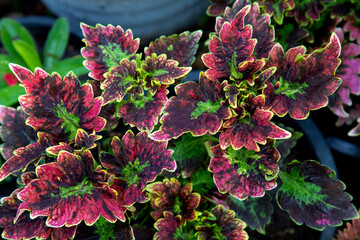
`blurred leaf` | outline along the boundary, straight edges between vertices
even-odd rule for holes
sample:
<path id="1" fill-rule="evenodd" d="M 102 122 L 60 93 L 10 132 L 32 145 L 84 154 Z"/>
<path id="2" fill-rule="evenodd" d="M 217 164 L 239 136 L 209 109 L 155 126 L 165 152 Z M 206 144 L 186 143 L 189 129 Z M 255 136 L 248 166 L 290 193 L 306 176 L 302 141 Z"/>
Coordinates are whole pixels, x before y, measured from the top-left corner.
<path id="1" fill-rule="evenodd" d="M 65 76 L 69 71 L 73 71 L 74 72 L 76 76 L 86 75 L 89 71 L 88 69 L 84 67 L 83 62 L 85 59 L 80 55 L 76 55 L 75 57 L 69 58 L 64 59 L 54 64 L 48 71 L 50 73 L 54 72 L 58 72 L 61 76 Z"/>
<path id="2" fill-rule="evenodd" d="M 17 85 L 7 87 L 0 89 L 0 105 L 3 105 L 10 106 L 18 102 L 18 96 L 26 94 L 25 89 L 17 84 Z"/>
<path id="3" fill-rule="evenodd" d="M 13 43 L 13 45 L 16 50 L 21 56 L 24 60 L 29 68 L 30 68 L 33 72 L 36 67 L 40 67 L 42 66 L 40 58 L 35 48 L 34 48 L 29 44 L 26 42 L 22 40 L 14 40 Z"/>
<path id="4" fill-rule="evenodd" d="M 47 70 L 53 66 L 54 64 L 58 62 L 63 55 L 66 49 L 69 37 L 69 26 L 68 22 L 65 17 L 64 19 L 63 17 L 57 20 L 54 24 L 50 30 L 46 40 L 43 53 L 44 53 L 43 60 L 44 68 Z"/>
<path id="5" fill-rule="evenodd" d="M 24 26 L 14 20 L 13 20 L 9 18 L 4 18 L 0 21 L 1 41 L 2 43 L 5 48 L 9 54 L 21 59 L 21 57 L 13 45 L 13 40 L 21 40 L 25 42 L 32 48 L 36 50 L 36 45 L 34 40 L 32 36 Z"/>

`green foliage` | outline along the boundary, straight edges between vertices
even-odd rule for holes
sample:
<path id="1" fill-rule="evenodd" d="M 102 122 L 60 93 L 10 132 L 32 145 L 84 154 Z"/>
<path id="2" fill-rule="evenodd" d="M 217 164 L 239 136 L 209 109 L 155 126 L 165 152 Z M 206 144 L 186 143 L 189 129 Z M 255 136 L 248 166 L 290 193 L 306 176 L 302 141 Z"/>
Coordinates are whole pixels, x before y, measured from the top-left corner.
<path id="1" fill-rule="evenodd" d="M 100 236 L 99 240 L 114 240 L 115 238 L 114 234 L 115 232 L 115 224 L 108 221 L 102 216 L 100 216 L 100 217 L 96 222 L 95 224 L 96 228 L 95 233 Z"/>
<path id="2" fill-rule="evenodd" d="M 9 106 L 14 105 L 17 101 L 17 97 L 25 93 L 18 87 L 11 87 L 6 85 L 2 79 L 5 73 L 11 73 L 11 72 L 8 66 L 9 63 L 16 63 L 26 67 L 34 71 L 37 66 L 47 71 L 51 72 L 55 71 L 63 75 L 67 73 L 71 70 L 77 75 L 82 75 L 87 73 L 88 71 L 83 65 L 84 58 L 80 55 L 68 58 L 62 59 L 68 44 L 69 34 L 69 26 L 68 21 L 64 18 L 59 18 L 51 28 L 48 34 L 42 51 L 38 51 L 34 38 L 26 28 L 16 21 L 9 18 L 3 18 L 0 22 L 0 41 L 9 55 L 0 54 L 0 104 Z"/>

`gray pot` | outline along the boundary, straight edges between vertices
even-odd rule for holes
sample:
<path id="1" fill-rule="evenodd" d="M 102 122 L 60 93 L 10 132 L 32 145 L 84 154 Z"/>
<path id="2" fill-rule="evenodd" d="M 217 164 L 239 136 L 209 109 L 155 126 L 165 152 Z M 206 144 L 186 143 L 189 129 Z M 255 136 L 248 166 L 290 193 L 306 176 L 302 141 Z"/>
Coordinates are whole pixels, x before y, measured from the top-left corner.
<path id="1" fill-rule="evenodd" d="M 81 21 L 89 25 L 94 26 L 98 23 L 105 25 L 110 24 L 115 25 L 120 25 L 124 30 L 131 29 L 135 38 L 139 37 L 143 40 L 148 41 L 160 36 L 161 35 L 169 35 L 179 30 L 183 30 L 198 22 L 200 17 L 206 14 L 206 9 L 209 4 L 209 0 L 117 0 L 42 0 L 49 10 L 58 16 L 65 16 L 69 21 L 72 31 L 82 38 L 82 34 L 79 25 Z"/>

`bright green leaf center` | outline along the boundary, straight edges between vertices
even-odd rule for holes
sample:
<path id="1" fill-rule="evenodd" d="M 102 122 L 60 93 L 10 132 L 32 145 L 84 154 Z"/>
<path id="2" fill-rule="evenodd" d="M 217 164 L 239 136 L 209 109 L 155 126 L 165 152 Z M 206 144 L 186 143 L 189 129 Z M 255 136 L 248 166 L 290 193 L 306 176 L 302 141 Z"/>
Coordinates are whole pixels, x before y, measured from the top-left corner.
<path id="1" fill-rule="evenodd" d="M 294 83 L 286 81 L 281 76 L 279 80 L 280 86 L 275 92 L 277 94 L 282 94 L 287 96 L 290 98 L 294 99 L 296 98 L 295 95 L 296 93 L 303 94 L 305 93 L 305 89 L 310 86 L 305 82 L 300 85 L 299 82 L 294 82 Z"/>
<path id="2" fill-rule="evenodd" d="M 259 165 L 256 161 L 251 161 L 253 162 L 249 165 L 250 160 L 257 160 L 261 159 L 261 155 L 260 157 L 256 152 L 252 150 L 248 150 L 244 148 L 242 148 L 238 150 L 233 149 L 230 145 L 228 149 L 227 148 L 227 153 L 231 163 L 237 171 L 238 174 L 241 175 L 245 174 L 249 175 L 250 172 L 254 172 L 257 173 L 256 167 Z"/>
<path id="3" fill-rule="evenodd" d="M 283 183 L 281 190 L 286 194 L 297 200 L 299 204 L 303 203 L 307 205 L 316 203 L 317 202 L 322 202 L 326 196 L 321 194 L 321 187 L 313 183 L 307 182 L 305 181 L 305 177 L 301 177 L 299 172 L 294 167 L 290 173 L 284 172 L 280 172 L 279 175 Z"/>
<path id="4" fill-rule="evenodd" d="M 144 168 L 149 166 L 149 164 L 147 160 L 143 165 L 140 165 L 140 163 L 139 159 L 137 159 L 133 162 L 129 162 L 122 171 L 121 174 L 124 176 L 123 179 L 128 182 L 126 183 L 129 185 L 134 184 L 136 187 L 139 182 L 140 177 L 139 176 L 138 174 L 142 172 L 144 169 Z"/>
<path id="5" fill-rule="evenodd" d="M 154 99 L 152 95 L 150 93 L 149 96 L 145 96 L 145 95 L 140 99 L 132 101 L 134 102 L 132 103 L 136 106 L 135 107 L 139 109 L 142 108 L 144 109 L 146 104 L 147 103 L 153 101 L 154 101 Z"/>
<path id="6" fill-rule="evenodd" d="M 196 107 L 194 110 L 191 114 L 191 119 L 195 119 L 202 115 L 204 113 L 217 113 L 217 111 L 221 108 L 222 104 L 222 102 L 221 100 L 217 100 L 214 102 L 212 102 L 209 100 L 205 102 L 198 102 Z"/>
<path id="7" fill-rule="evenodd" d="M 182 211 L 181 209 L 182 205 L 182 201 L 181 203 L 180 199 L 178 195 L 175 199 L 174 205 L 173 208 L 173 213 L 174 211 L 175 215 L 179 215 Z"/>
<path id="8" fill-rule="evenodd" d="M 227 237 L 223 235 L 222 231 L 222 227 L 218 226 L 219 225 L 214 224 L 212 229 L 213 231 L 214 237 L 213 235 L 212 239 L 223 240 L 227 240 Z"/>
<path id="9" fill-rule="evenodd" d="M 102 51 L 103 55 L 102 59 L 108 67 L 108 69 L 112 68 L 114 66 L 119 65 L 120 61 L 125 58 L 127 59 L 131 59 L 129 58 L 135 54 L 131 54 L 129 55 L 126 50 L 124 51 L 122 50 L 120 45 L 115 43 L 109 43 L 109 44 L 105 46 L 103 45 L 99 45 L 99 47 Z"/>
<path id="10" fill-rule="evenodd" d="M 63 120 L 63 124 L 62 125 L 66 132 L 70 133 L 71 135 L 71 137 L 75 137 L 79 128 L 79 125 L 80 117 L 72 113 L 69 113 L 66 108 L 59 104 L 58 103 L 54 109 L 53 109 L 55 113 L 56 116 Z"/>
<path id="11" fill-rule="evenodd" d="M 91 194 L 94 187 L 90 184 L 86 178 L 82 182 L 75 186 L 69 187 L 61 187 L 59 188 L 60 192 L 58 196 L 59 196 L 63 199 L 67 198 L 71 196 L 84 196 L 84 194 Z M 51 196 L 54 197 L 56 196 L 52 193 Z"/>

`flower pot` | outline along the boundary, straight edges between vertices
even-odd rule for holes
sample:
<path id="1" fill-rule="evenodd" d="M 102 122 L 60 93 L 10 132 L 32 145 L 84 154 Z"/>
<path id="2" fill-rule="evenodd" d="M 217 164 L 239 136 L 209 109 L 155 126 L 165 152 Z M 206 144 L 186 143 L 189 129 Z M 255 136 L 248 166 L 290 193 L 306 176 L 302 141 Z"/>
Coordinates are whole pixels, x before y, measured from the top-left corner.
<path id="1" fill-rule="evenodd" d="M 197 23 L 200 17 L 206 13 L 206 9 L 209 4 L 207 0 L 155 0 L 151 1 L 141 0 L 108 0 L 104 1 L 92 0 L 41 0 L 54 14 L 61 16 L 65 16 L 69 21 L 71 28 L 77 35 L 83 37 L 79 25 L 81 21 L 89 25 L 94 26 L 98 23 L 105 25 L 110 24 L 115 25 L 120 25 L 124 30 L 128 29 L 132 29 L 134 37 L 140 37 L 143 42 L 151 40 L 161 35 L 168 35 Z"/>

